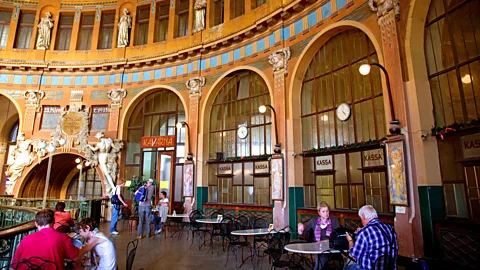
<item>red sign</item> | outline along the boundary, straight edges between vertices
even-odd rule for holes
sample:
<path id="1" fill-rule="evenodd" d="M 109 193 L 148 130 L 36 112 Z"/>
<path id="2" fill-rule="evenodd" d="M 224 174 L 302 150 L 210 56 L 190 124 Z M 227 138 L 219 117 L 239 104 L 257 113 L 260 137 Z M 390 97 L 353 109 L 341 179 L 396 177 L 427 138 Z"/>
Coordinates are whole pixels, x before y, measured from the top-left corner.
<path id="1" fill-rule="evenodd" d="M 175 136 L 153 136 L 149 137 L 142 137 L 141 140 L 141 148 L 154 148 L 171 147 L 175 146 Z"/>

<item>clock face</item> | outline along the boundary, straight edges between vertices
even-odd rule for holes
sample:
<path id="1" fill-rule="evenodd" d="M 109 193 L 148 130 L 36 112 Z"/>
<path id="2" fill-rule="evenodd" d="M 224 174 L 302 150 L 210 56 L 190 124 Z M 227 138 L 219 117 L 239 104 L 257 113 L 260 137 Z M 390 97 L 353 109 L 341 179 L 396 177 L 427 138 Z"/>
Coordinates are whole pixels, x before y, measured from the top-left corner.
<path id="1" fill-rule="evenodd" d="M 248 131 L 247 127 L 243 126 L 242 126 L 238 128 L 237 133 L 238 137 L 241 139 L 245 139 L 248 135 Z"/>
<path id="2" fill-rule="evenodd" d="M 351 114 L 351 108 L 348 104 L 344 103 L 341 103 L 337 108 L 336 113 L 339 120 L 344 121 L 348 120 Z"/>

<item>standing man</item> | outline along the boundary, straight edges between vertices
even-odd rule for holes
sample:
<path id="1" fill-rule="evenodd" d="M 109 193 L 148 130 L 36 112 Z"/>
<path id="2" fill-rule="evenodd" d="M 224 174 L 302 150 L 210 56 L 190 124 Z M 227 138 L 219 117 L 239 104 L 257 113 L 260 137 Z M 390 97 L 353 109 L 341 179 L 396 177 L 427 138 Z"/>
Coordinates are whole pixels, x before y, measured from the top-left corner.
<path id="1" fill-rule="evenodd" d="M 121 178 L 115 188 L 114 195 L 112 196 L 117 196 L 118 200 L 112 200 L 111 206 L 112 210 L 112 214 L 110 228 L 110 234 L 113 235 L 118 235 L 119 233 L 116 227 L 121 209 L 122 205 L 125 207 L 129 207 L 128 206 L 125 202 L 122 195 L 121 194 L 122 189 L 125 185 L 125 181 Z M 117 201 L 117 205 L 112 202 Z"/>
<path id="2" fill-rule="evenodd" d="M 43 209 L 36 213 L 35 218 L 35 225 L 39 231 L 25 237 L 20 243 L 15 253 L 11 266 L 15 269 L 22 270 L 27 268 L 27 264 L 19 264 L 21 261 L 30 259 L 30 262 L 38 265 L 42 263 L 40 260 L 32 259 L 33 256 L 54 262 L 57 267 L 53 267 L 51 263 L 44 264 L 45 269 L 57 269 L 61 270 L 65 269 L 65 258 L 74 260 L 80 250 L 74 246 L 70 237 L 63 233 L 58 232 L 53 229 L 54 222 L 55 222 L 53 210 L 47 209 Z"/>
<path id="3" fill-rule="evenodd" d="M 154 180 L 149 178 L 145 187 L 145 197 L 143 201 L 139 203 L 138 211 L 139 213 L 139 222 L 137 230 L 137 239 L 142 239 L 143 235 L 143 225 L 145 221 L 146 227 L 146 231 L 147 237 L 150 237 L 150 224 L 151 218 L 152 202 L 152 198 L 154 194 L 154 188 L 153 184 Z M 139 193 L 142 188 L 142 187 L 138 190 L 137 190 L 135 194 Z"/>
<path id="4" fill-rule="evenodd" d="M 356 259 L 356 263 L 345 266 L 345 270 L 357 270 L 376 269 L 380 267 L 380 269 L 396 269 L 396 259 L 398 251 L 397 237 L 393 227 L 386 223 L 379 220 L 376 210 L 370 205 L 366 205 L 361 207 L 358 214 L 364 227 L 357 229 L 357 235 L 355 243 L 350 235 L 347 231 L 346 237 L 349 242 L 350 254 L 352 257 Z M 381 265 L 375 265 L 376 263 Z"/>

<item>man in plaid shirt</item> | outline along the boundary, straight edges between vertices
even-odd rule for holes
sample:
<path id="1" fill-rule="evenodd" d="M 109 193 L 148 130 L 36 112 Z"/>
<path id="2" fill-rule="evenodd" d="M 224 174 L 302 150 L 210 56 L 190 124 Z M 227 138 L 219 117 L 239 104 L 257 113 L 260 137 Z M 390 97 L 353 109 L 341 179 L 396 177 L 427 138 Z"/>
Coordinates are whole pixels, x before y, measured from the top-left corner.
<path id="1" fill-rule="evenodd" d="M 358 212 L 364 227 L 357 229 L 357 235 L 355 244 L 350 234 L 347 233 L 347 240 L 349 241 L 350 253 L 351 256 L 356 259 L 356 263 L 346 266 L 345 270 L 383 269 L 396 269 L 396 259 L 398 250 L 397 237 L 393 228 L 389 225 L 379 220 L 376 210 L 370 205 L 364 205 Z M 377 260 L 378 258 L 383 256 L 387 258 L 383 260 L 381 259 Z M 377 261 L 377 265 L 374 264 Z"/>

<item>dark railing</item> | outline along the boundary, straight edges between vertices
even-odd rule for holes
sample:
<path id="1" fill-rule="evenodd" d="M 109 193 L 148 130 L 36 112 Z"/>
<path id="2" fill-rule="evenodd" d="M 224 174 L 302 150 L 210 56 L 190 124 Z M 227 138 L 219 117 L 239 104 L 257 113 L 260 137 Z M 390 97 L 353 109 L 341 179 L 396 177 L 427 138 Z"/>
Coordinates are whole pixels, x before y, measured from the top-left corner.
<path id="1" fill-rule="evenodd" d="M 43 207 L 43 198 L 24 198 L 0 197 L 0 269 L 10 269 L 10 262 L 13 257 L 14 253 L 20 242 L 25 236 L 36 231 L 34 219 L 36 212 Z M 62 201 L 67 205 L 65 210 L 71 213 L 72 217 L 78 221 L 86 217 L 92 217 L 99 221 L 104 217 L 106 205 L 109 199 L 101 198 L 93 198 L 93 199 L 77 201 L 78 200 L 69 200 L 49 199 L 46 203 L 47 208 L 54 209 L 57 202 Z"/>
<path id="2" fill-rule="evenodd" d="M 454 262 L 467 267 L 477 268 L 480 263 L 480 225 L 472 222 L 469 220 L 454 220 L 445 219 L 441 220 L 436 220 L 435 223 L 436 239 L 439 249 L 440 259 Z"/>
<path id="3" fill-rule="evenodd" d="M 36 231 L 34 220 L 35 214 L 39 210 L 32 208 L 13 206 L 0 206 L 0 269 L 9 269 L 11 260 L 15 251 L 23 237 Z"/>

